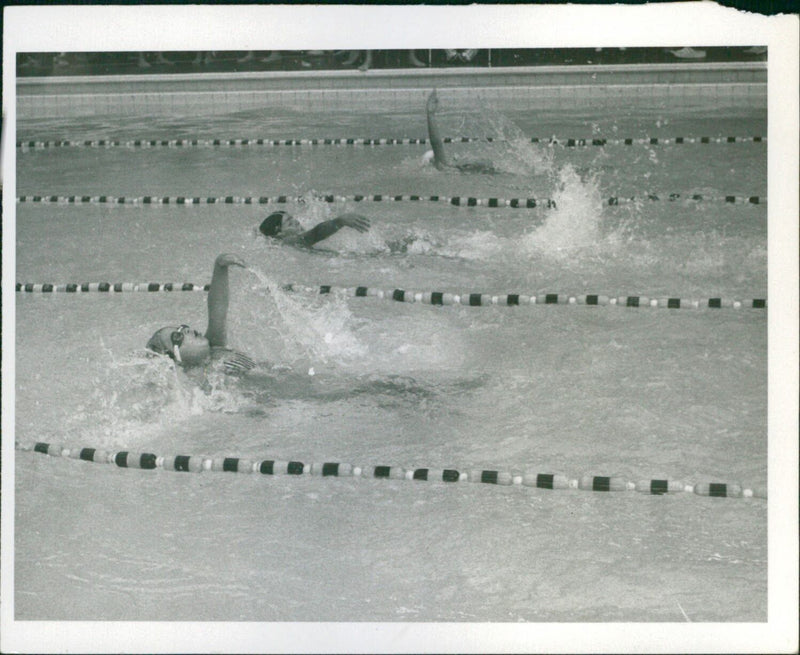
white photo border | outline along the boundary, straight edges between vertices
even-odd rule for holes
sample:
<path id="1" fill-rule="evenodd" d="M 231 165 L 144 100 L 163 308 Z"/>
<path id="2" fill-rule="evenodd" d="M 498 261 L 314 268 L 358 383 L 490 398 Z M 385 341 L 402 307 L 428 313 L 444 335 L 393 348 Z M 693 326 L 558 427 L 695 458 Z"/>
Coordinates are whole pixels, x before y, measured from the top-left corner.
<path id="1" fill-rule="evenodd" d="M 4 8 L 3 77 L 3 219 L 2 478 L 2 590 L 0 648 L 3 652 L 530 652 L 794 652 L 797 643 L 798 517 L 798 178 L 798 25 L 796 16 L 767 17 L 720 7 L 711 2 L 644 5 L 481 5 L 459 6 L 286 5 L 21 6 Z M 614 47 L 768 45 L 768 65 L 769 453 L 769 620 L 762 624 L 657 624 L 319 623 L 277 623 L 61 622 L 15 621 L 13 612 L 14 482 L 15 170 L 15 54 L 23 52 L 344 49 L 391 49 L 459 47 L 465 43 L 481 48 Z"/>

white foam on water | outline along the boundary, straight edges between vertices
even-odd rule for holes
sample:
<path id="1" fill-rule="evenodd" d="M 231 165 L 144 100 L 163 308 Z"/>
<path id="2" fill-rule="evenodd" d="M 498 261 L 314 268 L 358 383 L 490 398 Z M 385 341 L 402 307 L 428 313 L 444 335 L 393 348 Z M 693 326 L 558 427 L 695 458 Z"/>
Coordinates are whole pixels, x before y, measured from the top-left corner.
<path id="1" fill-rule="evenodd" d="M 474 142 L 464 146 L 466 152 L 462 155 L 457 153 L 453 156 L 454 161 L 474 159 L 491 160 L 498 171 L 523 177 L 547 174 L 553 169 L 554 151 L 551 146 L 532 143 L 529 136 L 499 110 L 486 106 L 477 114 L 466 113 L 460 117 L 458 127 L 453 129 L 453 134 L 468 134 L 474 138 L 488 140 Z"/>
<path id="2" fill-rule="evenodd" d="M 246 289 L 246 298 L 237 299 L 237 307 L 243 308 L 235 327 L 248 336 L 246 351 L 258 361 L 268 361 L 302 367 L 346 361 L 365 355 L 365 347 L 354 334 L 355 321 L 346 304 L 346 299 L 334 293 L 320 297 L 283 291 L 278 284 L 258 269 L 249 268 L 258 281 Z"/>
<path id="3" fill-rule="evenodd" d="M 600 224 L 602 202 L 598 186 L 592 179 L 585 183 L 571 165 L 566 165 L 559 170 L 552 196 L 557 206 L 550 210 L 544 223 L 525 236 L 524 243 L 534 249 L 552 256 L 568 256 L 574 250 L 596 246 L 602 239 Z"/>
<path id="4" fill-rule="evenodd" d="M 584 262 L 603 262 L 609 257 L 613 257 L 629 239 L 628 226 L 625 221 L 611 229 L 604 227 L 603 199 L 596 173 L 583 178 L 570 164 L 558 168 L 554 175 L 552 197 L 556 206 L 547 210 L 544 222 L 526 233 L 520 241 L 520 251 L 529 255 L 564 262 L 579 259 Z"/>
<path id="5" fill-rule="evenodd" d="M 475 230 L 468 233 L 454 233 L 447 238 L 446 245 L 441 248 L 438 254 L 450 257 L 458 257 L 463 259 L 484 261 L 501 257 L 513 246 L 513 240 L 501 237 L 490 231 L 484 230 Z"/>
<path id="6" fill-rule="evenodd" d="M 237 307 L 244 307 L 235 323 L 235 331 L 248 335 L 246 346 L 231 338 L 231 345 L 246 351 L 258 361 L 291 366 L 295 373 L 315 371 L 327 375 L 346 376 L 363 373 L 388 374 L 402 374 L 453 366 L 463 360 L 459 339 L 441 327 L 442 317 L 411 304 L 397 305 L 395 313 L 390 310 L 396 302 L 374 298 L 350 301 L 339 288 L 328 294 L 319 294 L 316 288 L 305 291 L 288 291 L 283 289 L 260 270 L 251 269 L 258 281 L 246 291 L 247 298 L 234 300 Z"/>
<path id="7" fill-rule="evenodd" d="M 78 405 L 68 417 L 64 435 L 59 435 L 59 440 L 64 439 L 95 444 L 99 447 L 133 447 L 162 432 L 165 427 L 176 424 L 190 416 L 201 414 L 212 406 L 221 404 L 221 398 L 210 399 L 211 394 L 200 389 L 168 357 L 142 351 L 133 353 L 122 359 L 99 362 L 93 381 L 94 391 Z"/>

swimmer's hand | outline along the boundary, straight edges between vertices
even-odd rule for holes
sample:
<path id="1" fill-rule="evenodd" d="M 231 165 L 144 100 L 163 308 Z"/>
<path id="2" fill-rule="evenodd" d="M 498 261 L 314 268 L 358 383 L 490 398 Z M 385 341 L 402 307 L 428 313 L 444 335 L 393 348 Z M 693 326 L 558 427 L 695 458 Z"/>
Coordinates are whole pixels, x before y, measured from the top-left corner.
<path id="1" fill-rule="evenodd" d="M 246 264 L 238 255 L 232 254 L 220 254 L 215 261 L 215 266 L 223 267 L 236 266 L 247 268 Z"/>
<path id="2" fill-rule="evenodd" d="M 212 353 L 212 358 L 218 361 L 221 359 L 225 369 L 225 373 L 233 375 L 242 375 L 257 366 L 256 362 L 246 354 L 226 348 L 215 348 Z"/>
<path id="3" fill-rule="evenodd" d="M 334 220 L 338 221 L 341 227 L 347 226 L 361 233 L 365 232 L 369 229 L 370 223 L 368 219 L 361 215 L 353 213 L 347 213 L 339 216 Z"/>
<path id="4" fill-rule="evenodd" d="M 237 375 L 243 374 L 256 367 L 256 363 L 248 356 L 238 352 L 235 352 L 225 358 L 224 363 L 226 373 Z"/>
<path id="5" fill-rule="evenodd" d="M 426 108 L 428 113 L 435 113 L 438 109 L 438 98 L 436 88 L 430 94 L 427 101 L 427 106 Z"/>

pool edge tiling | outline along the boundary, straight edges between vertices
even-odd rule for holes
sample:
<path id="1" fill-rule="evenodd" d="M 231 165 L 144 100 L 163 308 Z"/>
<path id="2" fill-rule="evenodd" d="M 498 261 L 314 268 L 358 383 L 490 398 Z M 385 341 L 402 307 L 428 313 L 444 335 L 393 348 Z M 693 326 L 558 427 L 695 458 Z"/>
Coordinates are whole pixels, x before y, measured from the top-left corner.
<path id="1" fill-rule="evenodd" d="M 526 100 L 534 109 L 556 108 L 579 99 L 600 107 L 630 99 L 650 102 L 705 98 L 713 98 L 730 105 L 757 108 L 766 106 L 766 65 L 744 63 L 740 64 L 680 64 L 565 66 L 446 70 L 436 69 L 413 70 L 268 72 L 250 73 L 29 78 L 17 82 L 17 114 L 20 119 L 108 115 L 149 115 L 182 112 L 216 114 L 270 107 L 304 107 L 320 105 L 335 109 L 360 108 L 368 101 L 371 108 L 403 110 L 418 106 L 430 88 L 444 88 L 453 106 L 471 106 L 477 97 L 492 100 Z"/>

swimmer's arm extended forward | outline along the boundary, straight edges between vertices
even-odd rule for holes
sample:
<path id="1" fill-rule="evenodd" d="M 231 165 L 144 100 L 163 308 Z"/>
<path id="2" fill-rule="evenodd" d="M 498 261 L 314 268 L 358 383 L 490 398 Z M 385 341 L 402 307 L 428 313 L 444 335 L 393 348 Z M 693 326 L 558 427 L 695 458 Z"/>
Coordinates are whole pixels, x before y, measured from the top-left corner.
<path id="1" fill-rule="evenodd" d="M 227 316 L 229 300 L 228 266 L 233 266 L 247 267 L 244 261 L 234 254 L 221 254 L 216 258 L 207 300 L 208 306 L 208 327 L 205 335 L 211 347 L 225 347 L 227 342 Z"/>
<path id="2" fill-rule="evenodd" d="M 435 118 L 435 114 L 438 108 L 438 97 L 435 88 L 428 97 L 426 108 L 429 138 L 430 144 L 434 154 L 434 164 L 438 170 L 450 166 L 446 158 L 442 138 L 439 132 L 438 125 Z"/>
<path id="3" fill-rule="evenodd" d="M 368 219 L 361 215 L 353 213 L 345 213 L 331 220 L 322 222 L 311 229 L 301 234 L 297 235 L 294 239 L 299 245 L 310 247 L 322 240 L 326 239 L 336 233 L 343 227 L 349 227 L 359 232 L 365 232 L 370 228 L 370 223 Z"/>

